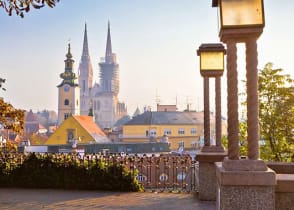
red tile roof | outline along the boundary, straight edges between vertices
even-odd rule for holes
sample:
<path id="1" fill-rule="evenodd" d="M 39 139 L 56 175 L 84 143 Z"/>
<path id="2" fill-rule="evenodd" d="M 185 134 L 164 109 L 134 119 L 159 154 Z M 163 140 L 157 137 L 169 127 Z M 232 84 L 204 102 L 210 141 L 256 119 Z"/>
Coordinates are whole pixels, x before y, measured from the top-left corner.
<path id="1" fill-rule="evenodd" d="M 80 116 L 74 115 L 73 118 L 76 119 L 81 126 L 97 141 L 95 142 L 108 142 L 109 140 L 106 135 L 97 124 L 93 121 L 93 117 L 89 116 Z"/>

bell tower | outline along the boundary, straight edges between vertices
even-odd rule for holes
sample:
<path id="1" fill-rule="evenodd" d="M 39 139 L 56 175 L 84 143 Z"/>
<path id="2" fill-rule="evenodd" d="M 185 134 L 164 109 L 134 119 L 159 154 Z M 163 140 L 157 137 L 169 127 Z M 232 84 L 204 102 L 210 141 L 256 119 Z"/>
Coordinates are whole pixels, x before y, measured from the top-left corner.
<path id="1" fill-rule="evenodd" d="M 59 125 L 66 119 L 70 116 L 73 115 L 80 115 L 80 90 L 79 86 L 77 82 L 77 77 L 73 70 L 74 63 L 71 52 L 70 43 L 68 45 L 68 51 L 66 55 L 66 60 L 64 60 L 65 64 L 65 68 L 64 72 L 60 74 L 60 78 L 63 79 L 61 83 L 57 86 L 58 88 L 58 125 Z"/>

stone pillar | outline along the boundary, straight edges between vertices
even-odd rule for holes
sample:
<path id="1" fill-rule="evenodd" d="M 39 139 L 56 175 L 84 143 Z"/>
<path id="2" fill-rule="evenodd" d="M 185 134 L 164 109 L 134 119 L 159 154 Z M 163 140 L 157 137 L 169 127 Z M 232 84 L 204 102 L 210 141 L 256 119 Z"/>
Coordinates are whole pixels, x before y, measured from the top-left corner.
<path id="1" fill-rule="evenodd" d="M 201 200 L 212 201 L 216 200 L 217 181 L 216 176 L 216 171 L 215 162 L 218 162 L 223 161 L 224 157 L 227 156 L 227 152 L 200 152 L 200 153 L 196 155 L 196 160 L 199 161 L 199 199 Z"/>
<path id="2" fill-rule="evenodd" d="M 228 153 L 229 159 L 230 159 L 234 160 L 239 159 L 239 140 L 238 136 L 239 134 L 239 130 L 238 125 L 239 127 L 238 114 L 238 80 L 237 75 L 238 77 L 237 70 L 237 51 L 236 42 L 232 40 L 228 40 L 226 44 L 227 44 L 227 102 L 228 124 Z"/>
<path id="3" fill-rule="evenodd" d="M 259 136 L 258 111 L 259 107 L 258 102 L 258 71 L 257 67 L 258 63 L 257 56 L 257 47 L 256 38 L 249 38 L 246 42 L 246 70 L 247 102 L 247 129 L 248 137 L 247 135 L 248 147 L 248 158 L 253 160 L 257 160 L 259 156 Z"/>
<path id="4" fill-rule="evenodd" d="M 270 169 L 265 165 L 263 161 L 257 160 L 251 160 L 247 159 L 241 160 L 229 160 L 225 158 L 224 163 L 216 163 L 217 190 L 217 194 L 216 209 L 225 210 L 229 209 L 248 210 L 275 210 L 275 201 L 274 197 L 275 193 L 275 187 L 276 183 L 275 172 Z"/>
<path id="5" fill-rule="evenodd" d="M 209 77 L 205 76 L 204 79 L 204 148 L 210 146 L 210 115 L 209 98 Z"/>
<path id="6" fill-rule="evenodd" d="M 224 151 L 223 149 L 221 140 L 222 136 L 222 127 L 221 110 L 221 78 L 220 76 L 216 76 L 215 81 L 215 108 L 216 112 L 215 115 L 215 119 L 216 137 L 216 147 L 221 149 Z"/>
<path id="7" fill-rule="evenodd" d="M 258 160 L 258 143 L 259 139 L 258 120 L 258 92 L 257 51 L 256 38 L 247 37 L 245 41 L 246 45 L 247 94 L 247 115 L 248 119 L 247 123 L 248 129 L 248 159 L 239 159 L 238 120 L 238 91 L 237 87 L 236 42 L 233 40 L 226 40 L 227 46 L 227 59 L 228 109 L 228 139 L 229 143 L 228 156 L 222 163 L 216 163 L 217 191 L 217 196 L 216 209 L 227 210 L 227 209 L 250 210 L 275 210 L 275 201 L 274 197 L 275 193 L 276 177 L 275 172 L 268 168 L 263 160 Z"/>

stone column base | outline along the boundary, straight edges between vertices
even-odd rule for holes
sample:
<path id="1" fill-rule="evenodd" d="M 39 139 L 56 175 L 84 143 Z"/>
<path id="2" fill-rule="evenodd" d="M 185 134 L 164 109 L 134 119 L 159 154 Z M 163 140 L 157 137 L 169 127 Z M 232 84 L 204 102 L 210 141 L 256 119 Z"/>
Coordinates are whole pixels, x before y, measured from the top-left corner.
<path id="1" fill-rule="evenodd" d="M 225 152 L 224 147 L 222 146 L 211 145 L 209 146 L 203 146 L 201 150 L 201 152 L 209 152 L 214 153 Z"/>
<path id="2" fill-rule="evenodd" d="M 216 200 L 216 191 L 217 187 L 216 182 L 217 184 L 216 175 L 215 162 L 218 162 L 223 161 L 224 157 L 227 156 L 227 152 L 200 152 L 200 153 L 196 155 L 196 160 L 199 161 L 199 199 L 202 200 L 208 201 L 212 201 Z"/>
<path id="3" fill-rule="evenodd" d="M 216 209 L 227 210 L 227 209 L 250 210 L 275 210 L 275 196 L 276 175 L 274 171 L 268 168 L 262 171 L 263 165 L 261 160 L 231 160 L 225 159 L 224 163 L 219 162 L 215 164 L 216 166 L 217 188 L 217 196 Z M 236 166 L 235 170 L 233 166 Z M 256 170 L 251 170 L 255 168 Z"/>

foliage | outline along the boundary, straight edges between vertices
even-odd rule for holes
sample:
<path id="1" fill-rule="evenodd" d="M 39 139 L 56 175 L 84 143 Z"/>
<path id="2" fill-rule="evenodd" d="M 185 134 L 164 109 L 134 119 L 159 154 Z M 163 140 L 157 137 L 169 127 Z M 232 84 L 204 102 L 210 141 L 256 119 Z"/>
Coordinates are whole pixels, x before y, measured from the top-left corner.
<path id="1" fill-rule="evenodd" d="M 239 155 L 242 156 L 247 156 L 247 150 L 248 152 L 247 145 L 248 145 L 247 140 L 247 122 L 243 120 L 242 119 L 239 123 Z"/>
<path id="2" fill-rule="evenodd" d="M 261 159 L 271 161 L 294 161 L 293 148 L 294 150 L 294 92 L 293 81 L 290 76 L 281 74 L 283 70 L 281 69 L 273 69 L 273 63 L 267 63 L 264 68 L 265 69 L 259 71 L 259 115 L 260 137 L 260 155 Z M 242 119 L 239 123 L 239 151 L 240 155 L 247 155 L 247 130 L 246 113 L 242 112 Z M 246 107 L 246 99 L 240 103 L 244 107 Z M 241 93 L 240 96 L 246 96 L 246 93 Z M 224 141 L 226 143 L 225 138 Z"/>
<path id="3" fill-rule="evenodd" d="M 6 80 L 7 79 L 0 78 L 0 89 L 1 89 L 5 91 L 6 89 L 3 87 L 2 87 Z"/>
<path id="4" fill-rule="evenodd" d="M 32 7 L 35 9 L 39 9 L 45 6 L 46 5 L 50 7 L 50 8 L 54 7 L 59 0 L 0 0 L 0 8 L 2 7 L 8 14 L 10 16 L 15 12 L 16 14 L 23 18 L 24 16 L 24 12 L 29 12 Z"/>
<path id="5" fill-rule="evenodd" d="M 6 144 L 6 148 L 4 149 L 8 152 L 16 152 L 17 150 L 17 145 L 15 144 L 11 141 L 7 141 Z"/>
<path id="6" fill-rule="evenodd" d="M 269 63 L 265 65 L 264 69 L 259 72 L 259 120 L 261 139 L 263 143 L 261 147 L 261 158 L 274 161 L 289 161 L 294 160 L 293 152 L 294 140 L 294 83 L 290 76 L 282 74 L 283 69 L 273 69 L 273 63 Z"/>
<path id="7" fill-rule="evenodd" d="M 43 154 L 45 155 L 31 153 L 27 156 L 20 154 L 0 154 L 0 186 L 13 187 L 38 188 L 52 188 L 71 189 L 94 190 L 137 191 L 143 191 L 142 187 L 134 177 L 139 173 L 136 171 L 129 171 L 122 162 L 111 162 L 101 159 L 82 158 L 75 154 Z"/>
<path id="8" fill-rule="evenodd" d="M 2 124 L 3 125 L 5 129 L 11 129 L 15 132 L 18 133 L 22 132 L 22 131 L 24 127 L 24 117 L 25 111 L 20 109 L 15 109 L 11 104 L 4 102 L 4 100 L 0 98 L 0 124 Z"/>

